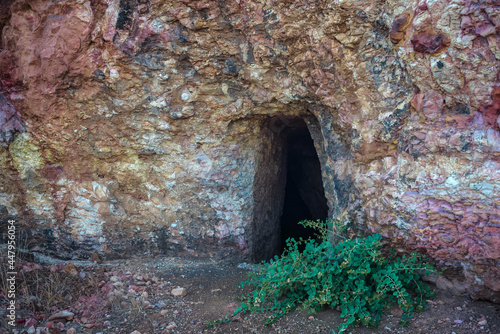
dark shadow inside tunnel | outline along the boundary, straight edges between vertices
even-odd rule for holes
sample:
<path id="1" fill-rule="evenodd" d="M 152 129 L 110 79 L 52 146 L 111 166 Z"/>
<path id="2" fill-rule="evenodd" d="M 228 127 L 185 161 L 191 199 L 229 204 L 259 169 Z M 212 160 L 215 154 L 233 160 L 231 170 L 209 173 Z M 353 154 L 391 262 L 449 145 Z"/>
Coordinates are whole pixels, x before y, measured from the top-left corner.
<path id="1" fill-rule="evenodd" d="M 295 239 L 313 237 L 315 231 L 297 224 L 303 220 L 325 220 L 328 215 L 328 207 L 322 181 L 321 166 L 312 137 L 304 119 L 297 117 L 292 118 L 274 118 L 269 120 L 262 133 L 262 144 L 257 156 L 257 168 L 254 184 L 254 198 L 255 204 L 254 219 L 252 227 L 252 261 L 257 262 L 270 259 L 276 255 L 281 255 L 286 245 L 286 240 L 291 237 Z"/>
<path id="2" fill-rule="evenodd" d="M 286 160 L 286 182 L 282 216 L 280 217 L 281 241 L 280 253 L 283 251 L 286 244 L 286 240 L 291 237 L 296 239 L 303 238 L 314 237 L 315 231 L 297 223 L 303 220 L 326 220 L 328 213 L 328 207 L 323 188 L 320 162 L 310 134 L 304 122 L 302 127 L 292 128 L 287 135 L 286 142 L 287 155 Z"/>

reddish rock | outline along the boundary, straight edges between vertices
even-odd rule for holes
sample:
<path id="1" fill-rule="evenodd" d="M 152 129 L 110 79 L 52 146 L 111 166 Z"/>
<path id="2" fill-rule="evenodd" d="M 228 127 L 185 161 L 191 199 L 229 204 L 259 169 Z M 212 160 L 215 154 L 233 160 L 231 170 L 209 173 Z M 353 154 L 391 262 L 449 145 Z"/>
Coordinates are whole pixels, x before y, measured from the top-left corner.
<path id="1" fill-rule="evenodd" d="M 63 172 L 62 167 L 59 165 L 45 165 L 41 170 L 42 173 L 45 178 L 50 181 L 55 182 L 62 176 Z"/>
<path id="2" fill-rule="evenodd" d="M 444 102 L 443 96 L 436 91 L 432 90 L 424 94 L 422 108 L 422 112 L 427 118 L 431 119 L 435 118 L 441 114 L 443 102 Z"/>
<path id="3" fill-rule="evenodd" d="M 485 24 L 481 26 L 476 28 L 475 33 L 476 31 L 476 34 L 486 37 L 496 32 L 496 27 L 491 24 Z"/>
<path id="4" fill-rule="evenodd" d="M 491 103 L 481 107 L 481 113 L 482 111 L 484 121 L 486 125 L 494 128 L 495 129 L 500 129 L 500 125 L 499 125 L 497 120 L 500 115 L 500 86 L 493 86 L 491 96 L 492 101 Z"/>
<path id="5" fill-rule="evenodd" d="M 422 93 L 418 93 L 412 98 L 411 103 L 414 108 L 418 111 L 421 112 L 423 107 L 424 99 L 424 95 L 426 95 Z"/>
<path id="6" fill-rule="evenodd" d="M 113 290 L 114 290 L 114 286 L 111 284 L 107 283 L 105 284 L 101 287 L 101 291 L 104 293 L 107 293 Z"/>
<path id="7" fill-rule="evenodd" d="M 425 3 L 419 5 L 418 8 L 420 11 L 424 11 L 428 10 L 428 7 L 427 3 L 423 2 Z"/>
<path id="8" fill-rule="evenodd" d="M 138 292 L 144 291 L 148 288 L 145 286 L 141 286 L 131 285 L 127 288 L 130 290 Z"/>
<path id="9" fill-rule="evenodd" d="M 405 32 L 411 20 L 411 15 L 408 13 L 404 13 L 397 16 L 392 25 L 391 29 L 389 33 L 390 39 L 393 44 L 397 44 L 404 39 L 406 32 Z"/>
<path id="10" fill-rule="evenodd" d="M 464 32 L 465 31 L 470 28 L 474 26 L 474 23 L 470 16 L 462 16 L 461 24 L 461 28 Z"/>
<path id="11" fill-rule="evenodd" d="M 418 52 L 429 54 L 434 54 L 442 50 L 450 45 L 450 41 L 447 35 L 442 32 L 434 30 L 426 30 L 428 31 L 419 32 L 412 36 L 411 41 L 414 50 Z"/>

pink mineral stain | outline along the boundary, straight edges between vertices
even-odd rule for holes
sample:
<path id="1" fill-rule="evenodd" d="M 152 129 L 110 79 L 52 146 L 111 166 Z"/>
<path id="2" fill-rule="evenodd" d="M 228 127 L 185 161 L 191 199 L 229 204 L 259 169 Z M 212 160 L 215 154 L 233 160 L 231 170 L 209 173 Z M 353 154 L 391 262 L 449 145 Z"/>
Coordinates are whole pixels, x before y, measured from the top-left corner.
<path id="1" fill-rule="evenodd" d="M 500 117 L 500 86 L 493 87 L 491 95 L 492 101 L 490 104 L 481 107 L 480 110 L 483 115 L 483 118 L 486 126 L 491 127 L 497 130 L 499 129 L 499 125 L 496 118 Z"/>
<path id="2" fill-rule="evenodd" d="M 412 37 L 411 42 L 415 51 L 428 54 L 433 54 L 438 52 L 450 45 L 450 41 L 447 35 L 442 32 L 433 30 L 427 30 L 416 34 Z"/>

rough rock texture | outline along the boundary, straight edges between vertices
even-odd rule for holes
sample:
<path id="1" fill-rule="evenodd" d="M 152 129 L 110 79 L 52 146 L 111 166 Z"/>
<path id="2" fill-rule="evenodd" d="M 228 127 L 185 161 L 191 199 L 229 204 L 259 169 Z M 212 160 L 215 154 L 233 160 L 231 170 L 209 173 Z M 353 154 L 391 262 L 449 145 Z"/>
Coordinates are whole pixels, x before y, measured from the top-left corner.
<path id="1" fill-rule="evenodd" d="M 170 0 L 2 0 L 0 22 L 3 27 L 0 55 L 0 166 L 0 211 L 31 223 L 41 249 L 71 256 L 88 256 L 95 251 L 108 257 L 146 251 L 181 252 L 203 255 L 255 258 L 257 248 L 274 242 L 282 204 L 286 129 L 300 118 L 307 124 L 319 156 L 330 217 L 353 216 L 361 229 L 379 233 L 401 248 L 426 252 L 446 271 L 437 284 L 457 292 L 500 302 L 500 74 L 500 10 L 496 1 L 446 0 L 306 0 L 302 1 L 250 0 Z"/>

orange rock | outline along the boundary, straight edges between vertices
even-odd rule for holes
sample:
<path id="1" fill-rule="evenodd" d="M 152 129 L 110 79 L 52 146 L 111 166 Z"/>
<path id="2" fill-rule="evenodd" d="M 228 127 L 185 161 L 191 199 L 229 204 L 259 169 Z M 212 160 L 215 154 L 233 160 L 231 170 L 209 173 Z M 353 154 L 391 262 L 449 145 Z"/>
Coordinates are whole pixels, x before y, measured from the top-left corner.
<path id="1" fill-rule="evenodd" d="M 397 44 L 403 40 L 405 38 L 406 32 L 407 27 L 408 27 L 411 20 L 411 15 L 408 13 L 403 13 L 396 17 L 394 21 L 390 31 L 389 34 L 390 39 L 393 44 Z"/>

